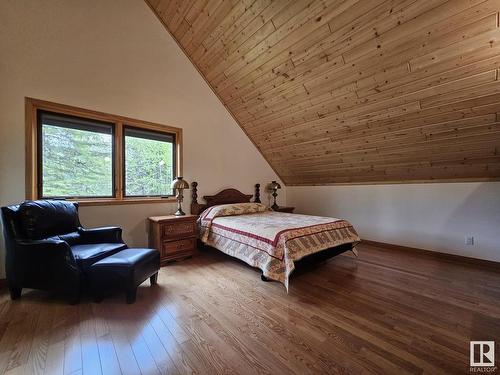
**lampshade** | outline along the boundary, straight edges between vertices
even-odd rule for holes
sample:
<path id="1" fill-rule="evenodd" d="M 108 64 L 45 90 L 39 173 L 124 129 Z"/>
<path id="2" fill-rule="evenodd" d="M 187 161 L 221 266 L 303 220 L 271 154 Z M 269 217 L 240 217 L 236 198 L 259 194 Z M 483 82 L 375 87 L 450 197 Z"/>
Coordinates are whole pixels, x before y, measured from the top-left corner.
<path id="1" fill-rule="evenodd" d="M 270 189 L 273 190 L 281 189 L 281 188 L 280 184 L 276 181 L 272 181 L 270 185 L 269 186 Z"/>
<path id="2" fill-rule="evenodd" d="M 189 185 L 184 179 L 183 181 L 183 177 L 176 177 L 176 179 L 172 181 L 171 186 L 172 189 L 189 189 Z"/>

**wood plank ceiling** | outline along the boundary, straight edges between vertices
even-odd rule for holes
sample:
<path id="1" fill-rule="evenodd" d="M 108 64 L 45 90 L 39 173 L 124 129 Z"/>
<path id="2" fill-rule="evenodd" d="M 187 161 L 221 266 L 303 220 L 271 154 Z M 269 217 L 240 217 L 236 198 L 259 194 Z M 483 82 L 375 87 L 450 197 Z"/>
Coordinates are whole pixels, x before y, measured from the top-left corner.
<path id="1" fill-rule="evenodd" d="M 273 0 L 146 0 L 150 6 L 246 133 L 287 185 L 351 183 L 370 183 L 451 180 L 498 180 L 500 176 L 500 84 L 498 80 L 500 57 L 499 0 Z"/>

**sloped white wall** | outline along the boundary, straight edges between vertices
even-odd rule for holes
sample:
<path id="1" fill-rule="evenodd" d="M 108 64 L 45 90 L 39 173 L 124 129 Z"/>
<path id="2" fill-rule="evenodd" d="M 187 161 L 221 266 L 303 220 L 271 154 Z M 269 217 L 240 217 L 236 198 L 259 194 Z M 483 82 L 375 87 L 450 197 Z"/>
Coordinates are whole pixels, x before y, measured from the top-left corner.
<path id="1" fill-rule="evenodd" d="M 0 8 L 0 206 L 23 200 L 25 188 L 24 97 L 30 97 L 181 127 L 184 132 L 184 177 L 188 181 L 198 180 L 201 195 L 214 193 L 225 187 L 235 187 L 247 193 L 253 193 L 253 185 L 258 182 L 264 184 L 278 178 L 229 114 L 145 3 L 141 0 L 1 0 Z M 126 240 L 131 246 L 142 246 L 147 244 L 146 221 L 147 216 L 173 213 L 173 204 L 133 205 L 86 207 L 81 208 L 81 219 L 86 226 L 117 225 L 123 226 Z M 4 242 L 0 237 L 0 279 L 4 276 Z M 280 198 L 286 198 L 284 188 Z M 188 197 L 185 201 L 186 209 L 190 201 Z"/>
<path id="2" fill-rule="evenodd" d="M 439 183 L 417 184 L 339 186 L 287 187 L 287 205 L 296 206 L 296 212 L 345 218 L 352 222 L 362 238 L 382 242 L 496 261 L 500 261 L 500 182 L 478 183 Z M 465 245 L 465 236 L 474 236 L 474 246 Z"/>

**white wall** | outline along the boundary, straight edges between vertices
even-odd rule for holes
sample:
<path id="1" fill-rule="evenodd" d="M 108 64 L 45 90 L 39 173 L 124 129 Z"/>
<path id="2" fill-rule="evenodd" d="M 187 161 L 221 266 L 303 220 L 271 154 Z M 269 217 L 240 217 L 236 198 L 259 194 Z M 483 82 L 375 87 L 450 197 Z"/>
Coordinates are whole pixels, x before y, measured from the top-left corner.
<path id="1" fill-rule="evenodd" d="M 251 194 L 255 183 L 265 184 L 277 177 L 172 39 L 143 0 L 22 0 L 1 0 L 0 8 L 0 206 L 24 200 L 24 97 L 31 97 L 179 127 L 184 130 L 184 177 L 188 181 L 198 180 L 200 195 L 211 194 L 225 187 L 234 187 Z M 146 221 L 147 216 L 174 213 L 174 204 L 142 204 L 134 205 L 81 207 L 81 220 L 86 226 L 119 225 L 124 228 L 126 242 L 135 247 L 147 244 Z M 3 266 L 4 243 L 0 237 L 0 278 L 4 276 Z M 187 209 L 190 201 L 187 197 L 185 204 Z M 282 189 L 281 198 L 286 198 Z"/>
<path id="2" fill-rule="evenodd" d="M 287 204 L 296 207 L 296 212 L 345 218 L 352 222 L 362 238 L 382 242 L 443 252 L 471 257 L 500 261 L 500 181 L 487 183 L 440 183 L 418 184 L 383 185 L 329 186 L 303 187 L 287 187 Z M 465 246 L 465 235 L 473 235 L 475 239 L 475 246 Z"/>

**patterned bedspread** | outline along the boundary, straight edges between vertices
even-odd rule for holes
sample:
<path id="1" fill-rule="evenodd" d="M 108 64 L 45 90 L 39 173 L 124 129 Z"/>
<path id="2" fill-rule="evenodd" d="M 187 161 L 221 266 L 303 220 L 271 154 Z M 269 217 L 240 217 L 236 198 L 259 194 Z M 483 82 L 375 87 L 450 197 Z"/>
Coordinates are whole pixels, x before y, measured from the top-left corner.
<path id="1" fill-rule="evenodd" d="M 351 243 L 355 245 L 361 240 L 353 227 L 348 221 L 334 218 L 284 213 L 270 211 L 264 205 L 252 203 L 237 204 L 214 206 L 204 211 L 199 217 L 200 238 L 206 244 L 262 270 L 265 277 L 282 282 L 288 290 L 288 279 L 294 268 L 294 262 L 306 256 L 326 249 L 344 244 Z"/>

